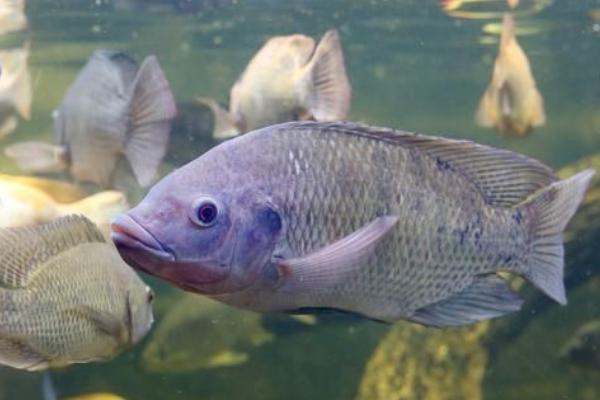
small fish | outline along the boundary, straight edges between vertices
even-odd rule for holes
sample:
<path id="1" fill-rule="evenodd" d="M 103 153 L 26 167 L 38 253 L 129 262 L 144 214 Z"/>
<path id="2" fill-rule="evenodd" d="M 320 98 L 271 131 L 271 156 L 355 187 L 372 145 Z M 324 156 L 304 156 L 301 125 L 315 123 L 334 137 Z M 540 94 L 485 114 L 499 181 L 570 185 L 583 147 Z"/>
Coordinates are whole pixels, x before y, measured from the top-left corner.
<path id="1" fill-rule="evenodd" d="M 560 351 L 559 355 L 573 364 L 582 367 L 600 370 L 600 320 L 592 320 L 580 326 L 572 336 L 565 344 Z"/>
<path id="2" fill-rule="evenodd" d="M 313 118 L 320 121 L 337 120 L 344 119 L 349 112 L 351 97 L 351 88 L 346 72 L 342 49 L 337 31 L 332 29 L 326 32 L 316 47 L 314 38 L 299 34 L 273 37 L 267 41 L 251 60 L 245 70 L 231 89 L 230 98 L 229 115 L 237 131 L 246 132 L 257 128 L 288 121 Z M 215 136 L 222 138 L 238 133 L 222 121 L 216 124 L 222 130 L 215 130 Z M 223 115 L 215 112 L 215 119 L 224 119 Z"/>
<path id="3" fill-rule="evenodd" d="M 55 201 L 50 194 L 26 183 L 8 179 L 3 179 L 0 175 L 0 227 L 14 227 L 49 222 L 60 217 L 73 214 L 83 214 L 99 226 L 102 231 L 108 234 L 110 221 L 116 216 L 129 208 L 125 195 L 117 191 L 103 191 L 66 204 Z"/>
<path id="4" fill-rule="evenodd" d="M 167 150 L 171 121 L 176 113 L 174 100 L 168 83 L 155 56 L 148 56 L 139 68 L 136 62 L 125 54 L 106 50 L 96 50 L 67 92 L 55 116 L 54 126 L 56 145 L 34 142 L 23 142 L 7 147 L 4 152 L 16 161 L 21 169 L 28 172 L 54 172 L 68 169 L 75 180 L 92 182 L 104 187 L 121 187 L 120 183 L 133 173 L 139 184 L 145 186 L 150 184 Z"/>
<path id="5" fill-rule="evenodd" d="M 11 133 L 17 128 L 19 120 L 17 114 L 28 121 L 31 116 L 32 88 L 30 74 L 28 66 L 28 61 L 30 46 L 29 42 L 25 42 L 23 46 L 6 50 L 0 50 L 0 64 L 1 68 L 0 79 L 0 138 L 5 137 Z"/>
<path id="6" fill-rule="evenodd" d="M 120 258 L 114 247 L 107 243 L 97 228 L 86 217 L 70 216 L 39 226 L 0 229 L 0 331 L 0 363 L 17 369 L 34 370 L 62 367 L 71 364 L 110 359 L 123 349 L 139 342 L 149 330 L 153 320 L 151 304 L 153 293 Z"/>
<path id="7" fill-rule="evenodd" d="M 522 300 L 496 272 L 507 271 L 522 276 L 561 305 L 567 303 L 563 280 L 563 245 L 561 234 L 578 207 L 594 171 L 589 169 L 560 181 L 547 166 L 519 154 L 469 142 L 415 134 L 345 122 L 329 123 L 304 121 L 271 126 L 225 142 L 159 181 L 138 206 L 117 218 L 112 225 L 113 239 L 128 264 L 189 291 L 203 294 L 235 306 L 258 311 L 300 313 L 335 310 L 389 322 L 404 319 L 430 326 L 459 326 L 520 310 Z"/>
<path id="8" fill-rule="evenodd" d="M 27 28 L 28 24 L 26 15 L 25 14 L 25 0 L 2 0 L 0 3 L 0 36 L 11 32 L 21 31 Z"/>
<path id="9" fill-rule="evenodd" d="M 274 340 L 272 335 L 262 327 L 260 314 L 238 310 L 215 301 L 192 294 L 184 294 L 182 298 L 172 307 L 161 321 L 142 355 L 142 366 L 146 371 L 154 373 L 184 373 L 198 370 L 234 366 L 245 362 L 249 359 L 248 350 Z"/>
<path id="10" fill-rule="evenodd" d="M 545 116 L 543 99 L 536 86 L 527 57 L 516 40 L 513 16 L 509 13 L 505 13 L 503 19 L 501 39 L 491 81 L 480 101 L 476 115 L 476 120 L 479 125 L 486 127 L 493 127 L 500 133 L 523 136 L 530 132 L 532 128 L 541 126 L 545 124 Z"/>

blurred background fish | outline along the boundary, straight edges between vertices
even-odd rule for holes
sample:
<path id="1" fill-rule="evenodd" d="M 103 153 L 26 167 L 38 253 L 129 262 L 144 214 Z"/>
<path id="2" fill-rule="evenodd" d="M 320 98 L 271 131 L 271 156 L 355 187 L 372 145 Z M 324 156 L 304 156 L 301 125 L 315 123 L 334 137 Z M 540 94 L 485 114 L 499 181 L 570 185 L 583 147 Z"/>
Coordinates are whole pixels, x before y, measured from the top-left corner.
<path id="1" fill-rule="evenodd" d="M 580 367 L 594 369 L 600 369 L 600 320 L 597 319 L 589 321 L 578 327 L 561 349 L 559 354 L 561 358 L 565 359 L 572 364 Z"/>
<path id="2" fill-rule="evenodd" d="M 74 214 L 80 214 L 84 215 L 97 225 L 102 232 L 108 235 L 110 231 L 110 222 L 114 217 L 128 209 L 127 199 L 123 193 L 116 191 L 104 191 L 80 198 L 74 198 L 81 193 L 73 192 L 68 200 L 67 191 L 61 192 L 61 188 L 69 187 L 61 182 L 33 178 L 33 182 L 23 177 L 17 177 L 0 174 L 0 227 L 14 227 L 49 222 L 59 217 Z M 54 196 L 59 193 L 59 200 Z"/>
<path id="3" fill-rule="evenodd" d="M 139 342 L 149 330 L 153 320 L 151 304 L 154 294 L 119 257 L 115 249 L 107 243 L 93 223 L 81 216 L 72 216 L 59 219 L 47 224 L 27 227 L 0 229 L 0 282 L 0 363 L 17 369 L 36 370 L 66 366 L 70 364 L 110 359 L 122 350 Z"/>
<path id="4" fill-rule="evenodd" d="M 533 128 L 544 125 L 546 121 L 543 98 L 537 89 L 528 58 L 517 41 L 515 34 L 515 24 L 512 14 L 506 13 L 503 18 L 502 33 L 497 56 L 494 65 L 492 80 L 481 98 L 475 117 L 478 124 L 485 127 L 494 127 L 499 133 L 521 136 L 528 134 Z"/>
<path id="5" fill-rule="evenodd" d="M 222 130 L 215 132 L 215 137 L 222 138 L 281 122 L 313 118 L 320 121 L 339 120 L 345 118 L 349 111 L 351 99 L 351 87 L 346 72 L 343 54 L 338 32 L 333 29 L 326 32 L 317 45 L 311 37 L 299 34 L 273 37 L 266 42 L 250 61 L 244 71 L 233 86 L 230 93 L 229 116 L 233 125 L 227 123 L 225 114 L 215 112 L 215 118 L 220 120 L 215 126 Z"/>
<path id="6" fill-rule="evenodd" d="M 69 89 L 56 113 L 54 124 L 56 146 L 38 142 L 22 142 L 7 147 L 4 152 L 16 161 L 21 169 L 28 172 L 53 172 L 67 169 L 76 180 L 92 182 L 102 187 L 121 188 L 127 185 L 132 174 L 140 185 L 146 186 L 151 183 L 166 152 L 169 139 L 171 121 L 176 113 L 174 100 L 168 83 L 155 56 L 148 56 L 139 68 L 135 60 L 123 53 L 104 50 L 96 50 Z"/>
<path id="7" fill-rule="evenodd" d="M 0 0 L 0 35 L 7 34 L 5 33 L 20 31 L 26 29 L 28 25 L 27 18 L 25 12 L 25 0 Z"/>
<path id="8" fill-rule="evenodd" d="M 274 340 L 274 336 L 262 326 L 260 314 L 238 310 L 216 301 L 192 294 L 182 294 L 176 304 L 172 306 L 154 331 L 142 355 L 141 365 L 144 370 L 154 373 L 186 373 L 198 370 L 234 366 L 247 362 L 252 348 L 257 347 Z"/>
<path id="9" fill-rule="evenodd" d="M 0 79 L 0 138 L 7 136 L 17 128 L 19 121 L 19 116 L 24 119 L 28 120 L 31 116 L 32 87 L 28 63 L 30 43 L 26 41 L 22 46 L 8 49 L 0 49 L 0 64 L 1 68 Z"/>

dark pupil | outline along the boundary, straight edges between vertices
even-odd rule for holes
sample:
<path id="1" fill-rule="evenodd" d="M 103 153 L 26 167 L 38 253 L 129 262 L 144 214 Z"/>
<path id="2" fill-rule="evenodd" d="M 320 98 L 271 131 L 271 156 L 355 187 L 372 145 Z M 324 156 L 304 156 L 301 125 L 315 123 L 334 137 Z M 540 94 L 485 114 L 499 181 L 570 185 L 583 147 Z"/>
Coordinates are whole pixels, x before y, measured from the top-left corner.
<path id="1" fill-rule="evenodd" d="M 201 222 L 207 224 L 211 223 L 215 219 L 217 211 L 215 205 L 213 204 L 207 203 L 209 204 L 205 204 L 201 205 L 198 211 L 198 217 Z"/>

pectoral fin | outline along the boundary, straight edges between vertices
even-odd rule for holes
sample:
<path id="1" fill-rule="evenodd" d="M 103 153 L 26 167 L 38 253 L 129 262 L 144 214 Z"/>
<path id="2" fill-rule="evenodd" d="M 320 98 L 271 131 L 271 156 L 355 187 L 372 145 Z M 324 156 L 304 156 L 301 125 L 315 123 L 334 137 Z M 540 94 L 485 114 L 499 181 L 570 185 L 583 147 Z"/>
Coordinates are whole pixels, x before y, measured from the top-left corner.
<path id="1" fill-rule="evenodd" d="M 291 291 L 329 287 L 343 280 L 350 273 L 363 265 L 365 261 L 373 252 L 376 247 L 387 235 L 396 224 L 398 217 L 394 216 L 386 216 L 377 218 L 367 225 L 351 234 L 312 253 L 302 257 L 281 261 L 278 266 L 279 286 L 281 291 Z"/>
<path id="2" fill-rule="evenodd" d="M 49 172 L 57 172 L 65 170 L 68 164 L 67 150 L 63 147 L 40 142 L 29 141 L 14 144 L 5 148 L 5 155 L 13 159 L 22 171 L 35 173 L 40 172 L 46 173 Z"/>
<path id="3" fill-rule="evenodd" d="M 75 312 L 83 317 L 94 321 L 96 328 L 121 343 L 127 340 L 129 336 L 125 324 L 112 314 L 101 310 L 97 310 L 86 306 L 75 309 Z"/>

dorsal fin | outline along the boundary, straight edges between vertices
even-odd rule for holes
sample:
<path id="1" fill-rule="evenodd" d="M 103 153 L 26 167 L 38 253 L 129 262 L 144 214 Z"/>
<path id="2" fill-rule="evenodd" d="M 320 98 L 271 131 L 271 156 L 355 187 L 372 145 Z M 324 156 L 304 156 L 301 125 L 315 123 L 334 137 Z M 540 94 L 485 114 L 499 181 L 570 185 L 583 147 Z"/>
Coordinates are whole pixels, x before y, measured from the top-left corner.
<path id="1" fill-rule="evenodd" d="M 80 244 L 97 242 L 102 243 L 106 242 L 102 234 L 94 224 L 85 217 L 77 215 L 72 215 L 57 219 L 49 223 L 22 227 L 0 229 L 0 286 L 10 288 L 24 288 L 45 262 L 58 254 Z"/>
<path id="2" fill-rule="evenodd" d="M 387 142 L 415 150 L 430 157 L 437 164 L 461 174 L 476 186 L 489 205 L 503 207 L 510 207 L 519 203 L 536 191 L 558 180 L 552 170 L 547 166 L 536 160 L 508 150 L 499 149 L 465 140 L 457 140 L 423 135 L 385 128 L 374 127 L 348 122 L 336 122 L 330 123 L 324 122 L 305 121 L 283 124 L 279 126 L 294 129 L 304 129 L 318 131 L 333 131 Z"/>

